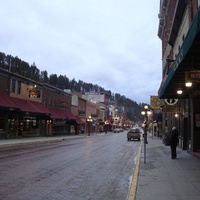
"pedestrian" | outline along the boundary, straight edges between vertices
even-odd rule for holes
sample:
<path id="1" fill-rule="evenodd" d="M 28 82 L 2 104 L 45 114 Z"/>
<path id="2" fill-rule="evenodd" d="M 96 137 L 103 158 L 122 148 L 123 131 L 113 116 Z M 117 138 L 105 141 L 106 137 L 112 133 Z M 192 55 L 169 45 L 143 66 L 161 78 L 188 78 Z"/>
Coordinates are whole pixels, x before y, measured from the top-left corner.
<path id="1" fill-rule="evenodd" d="M 169 136 L 170 141 L 171 155 L 171 159 L 177 159 L 177 153 L 176 148 L 178 144 L 178 131 L 176 127 L 174 126 L 172 129 L 172 130 Z"/>

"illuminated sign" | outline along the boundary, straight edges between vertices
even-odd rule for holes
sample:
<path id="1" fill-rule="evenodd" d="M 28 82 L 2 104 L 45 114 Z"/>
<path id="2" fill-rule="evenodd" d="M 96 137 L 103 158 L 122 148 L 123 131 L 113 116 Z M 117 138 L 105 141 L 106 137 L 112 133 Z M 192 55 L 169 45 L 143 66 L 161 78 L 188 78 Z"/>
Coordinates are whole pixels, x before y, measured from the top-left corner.
<path id="1" fill-rule="evenodd" d="M 29 98 L 40 98 L 40 90 L 29 90 Z"/>
<path id="2" fill-rule="evenodd" d="M 160 100 L 158 96 L 151 96 L 151 100 L 150 98 L 151 102 L 151 108 L 157 110 L 161 109 L 160 108 L 160 103 L 161 105 Z"/>
<path id="3" fill-rule="evenodd" d="M 175 105 L 178 101 L 178 99 L 165 99 L 165 103 L 169 105 Z"/>

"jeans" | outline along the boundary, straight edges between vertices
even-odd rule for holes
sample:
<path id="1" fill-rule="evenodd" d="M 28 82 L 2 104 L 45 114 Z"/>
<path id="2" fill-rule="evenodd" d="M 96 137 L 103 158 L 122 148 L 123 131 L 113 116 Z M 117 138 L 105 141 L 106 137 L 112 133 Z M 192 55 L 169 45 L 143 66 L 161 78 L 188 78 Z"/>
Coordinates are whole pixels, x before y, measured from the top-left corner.
<path id="1" fill-rule="evenodd" d="M 172 159 L 176 159 L 177 157 L 177 150 L 176 152 L 177 143 L 173 143 L 170 145 L 171 149 L 171 157 Z"/>

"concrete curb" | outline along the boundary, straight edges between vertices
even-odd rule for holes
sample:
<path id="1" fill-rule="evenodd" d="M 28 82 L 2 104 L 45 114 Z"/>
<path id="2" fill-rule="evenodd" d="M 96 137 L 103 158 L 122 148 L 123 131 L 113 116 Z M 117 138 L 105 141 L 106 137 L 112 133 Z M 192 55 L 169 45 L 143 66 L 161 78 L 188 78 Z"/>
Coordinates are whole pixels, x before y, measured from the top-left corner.
<path id="1" fill-rule="evenodd" d="M 138 178 L 140 163 L 141 152 L 142 142 L 141 142 L 137 155 L 136 165 L 134 169 L 133 170 L 133 176 L 131 185 L 128 196 L 127 200 L 135 200 L 137 186 Z"/>
<path id="2" fill-rule="evenodd" d="M 16 139 L 10 139 L 0 140 L 0 148 L 15 146 L 23 146 L 33 144 L 39 143 L 37 144 L 48 143 L 59 142 L 73 140 L 80 139 L 84 139 L 92 137 L 96 137 L 105 135 L 105 136 L 110 134 L 111 133 L 103 134 L 94 133 L 89 136 L 87 135 L 79 135 L 67 136 L 47 137 L 40 137 Z"/>

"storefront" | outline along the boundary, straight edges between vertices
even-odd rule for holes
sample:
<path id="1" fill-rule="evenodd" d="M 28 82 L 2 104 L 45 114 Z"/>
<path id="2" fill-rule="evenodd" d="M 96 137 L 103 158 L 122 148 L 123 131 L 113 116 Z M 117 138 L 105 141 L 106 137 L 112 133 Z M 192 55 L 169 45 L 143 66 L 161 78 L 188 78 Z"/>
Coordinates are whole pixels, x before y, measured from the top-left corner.
<path id="1" fill-rule="evenodd" d="M 180 107 L 179 118 L 181 140 L 181 144 L 183 148 L 188 150 L 188 152 L 200 152 L 200 131 L 199 120 L 200 106 L 199 102 L 200 98 L 200 86 L 199 82 L 200 74 L 200 56 L 199 58 L 200 48 L 199 44 L 200 38 L 200 10 L 198 10 L 187 34 L 184 40 L 182 45 L 179 50 L 179 52 L 176 56 L 175 60 L 171 60 L 172 64 L 168 68 L 167 72 L 164 77 L 158 92 L 158 96 L 162 99 L 179 99 L 182 103 Z M 187 78 L 190 74 L 189 79 Z M 187 85 L 189 83 L 192 85 Z M 173 120 L 177 120 L 176 118 Z"/>
<path id="2" fill-rule="evenodd" d="M 0 138 L 13 138 L 20 137 L 37 136 L 41 136 L 45 135 L 45 126 L 46 122 L 50 115 L 50 113 L 46 108 L 45 106 L 40 103 L 21 99 L 13 98 L 9 96 L 9 95 L 5 93 L 1 93 L 0 96 Z"/>

